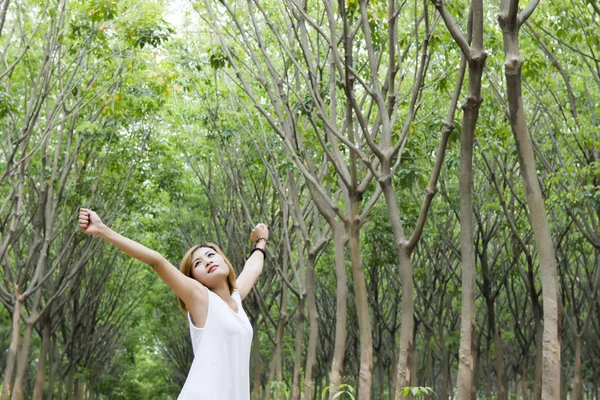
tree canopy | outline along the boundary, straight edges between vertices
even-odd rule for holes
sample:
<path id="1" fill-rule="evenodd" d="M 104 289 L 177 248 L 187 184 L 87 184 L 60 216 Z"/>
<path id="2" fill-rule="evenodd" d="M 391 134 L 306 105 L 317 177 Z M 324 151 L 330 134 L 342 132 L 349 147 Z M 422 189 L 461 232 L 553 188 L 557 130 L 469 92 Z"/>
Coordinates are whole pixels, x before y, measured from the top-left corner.
<path id="1" fill-rule="evenodd" d="M 568 399 L 600 399 L 600 141 L 600 3 L 595 0 L 554 1 L 420 0 L 274 1 L 0 0 L 0 302 L 0 360 L 4 379 L 0 399 L 169 399 L 177 397 L 193 359 L 187 319 L 177 307 L 177 296 L 147 267 L 100 240 L 80 234 L 77 222 L 79 207 L 95 209 L 114 230 L 159 252 L 176 266 L 190 246 L 211 241 L 222 247 L 239 274 L 252 248 L 249 231 L 260 221 L 272 231 L 264 272 L 243 305 L 254 329 L 250 370 L 252 399 Z"/>

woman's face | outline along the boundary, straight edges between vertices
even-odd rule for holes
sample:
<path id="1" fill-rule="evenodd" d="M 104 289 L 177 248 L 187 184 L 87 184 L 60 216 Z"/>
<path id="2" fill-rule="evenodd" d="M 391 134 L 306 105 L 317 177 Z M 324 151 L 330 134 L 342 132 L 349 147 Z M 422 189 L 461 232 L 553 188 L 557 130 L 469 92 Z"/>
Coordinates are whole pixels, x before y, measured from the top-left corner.
<path id="1" fill-rule="evenodd" d="M 217 286 L 227 279 L 229 273 L 229 269 L 223 258 L 213 249 L 209 247 L 199 247 L 192 255 L 192 277 L 210 289 Z"/>

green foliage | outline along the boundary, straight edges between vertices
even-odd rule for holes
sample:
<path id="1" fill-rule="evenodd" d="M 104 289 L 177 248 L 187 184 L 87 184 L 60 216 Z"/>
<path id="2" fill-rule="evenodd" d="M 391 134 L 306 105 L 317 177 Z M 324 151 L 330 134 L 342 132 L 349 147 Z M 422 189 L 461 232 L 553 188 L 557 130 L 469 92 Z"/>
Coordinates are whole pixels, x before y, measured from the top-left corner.
<path id="1" fill-rule="evenodd" d="M 220 47 L 213 47 L 209 52 L 209 63 L 212 68 L 216 70 L 220 69 L 224 67 L 229 64 L 229 59 Z"/>
<path id="2" fill-rule="evenodd" d="M 347 384 L 340 384 L 337 389 L 336 393 L 332 399 L 346 399 L 355 400 L 356 391 L 351 385 Z M 327 392 L 331 390 L 331 386 L 326 386 L 321 393 L 321 399 L 324 400 L 327 398 Z"/>
<path id="3" fill-rule="evenodd" d="M 291 395 L 291 391 L 285 382 L 281 381 L 271 381 L 267 384 L 271 395 L 274 400 L 289 400 Z"/>
<path id="4" fill-rule="evenodd" d="M 428 387 L 407 386 L 400 389 L 404 397 L 411 396 L 411 398 L 417 400 L 426 398 L 426 396 L 432 396 L 437 397 L 436 393 L 434 392 L 432 388 Z"/>

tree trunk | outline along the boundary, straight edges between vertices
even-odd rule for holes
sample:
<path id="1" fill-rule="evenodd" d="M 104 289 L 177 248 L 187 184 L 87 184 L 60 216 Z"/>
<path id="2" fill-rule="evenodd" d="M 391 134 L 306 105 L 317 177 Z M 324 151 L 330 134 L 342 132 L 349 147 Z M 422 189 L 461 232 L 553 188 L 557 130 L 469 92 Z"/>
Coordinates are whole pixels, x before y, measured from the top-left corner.
<path id="1" fill-rule="evenodd" d="M 543 362 L 543 340 L 542 311 L 534 281 L 533 270 L 531 263 L 531 260 L 528 260 L 528 271 L 529 291 L 532 303 L 532 308 L 534 321 L 536 354 L 535 361 L 535 376 L 533 392 L 533 400 L 542 400 L 542 390 Z"/>
<path id="2" fill-rule="evenodd" d="M 373 349 L 372 336 L 368 302 L 366 284 L 360 247 L 360 219 L 359 200 L 355 193 L 350 196 L 349 235 L 350 256 L 352 266 L 355 300 L 358 321 L 360 350 L 360 365 L 358 391 L 357 400 L 369 400 L 371 395 L 372 385 Z"/>
<path id="3" fill-rule="evenodd" d="M 524 358 L 522 372 L 522 376 L 521 381 L 522 385 L 523 397 L 524 400 L 529 400 L 529 391 L 527 375 L 528 365 L 528 357 L 526 353 L 523 358 Z"/>
<path id="4" fill-rule="evenodd" d="M 57 396 L 57 400 L 61 400 L 63 399 L 64 381 L 65 375 L 61 373 L 59 373 L 58 386 Z"/>
<path id="5" fill-rule="evenodd" d="M 15 378 L 15 382 L 12 395 L 10 400 L 23 400 L 23 382 L 25 375 L 28 363 L 28 359 L 31 341 L 33 326 L 30 322 L 26 326 L 25 332 L 22 344 L 19 353 L 17 363 L 17 373 Z"/>
<path id="6" fill-rule="evenodd" d="M 411 381 L 411 350 L 413 346 L 414 326 L 414 299 L 413 266 L 410 253 L 410 249 L 408 249 L 401 221 L 400 212 L 392 185 L 391 170 L 388 160 L 382 164 L 382 175 L 379 181 L 385 199 L 394 237 L 398 263 L 397 267 L 399 272 L 402 288 L 402 294 L 400 339 L 395 384 L 393 389 L 395 390 L 394 397 L 397 400 L 403 399 L 402 388 L 408 386 Z"/>
<path id="7" fill-rule="evenodd" d="M 431 388 L 435 387 L 434 386 L 434 361 L 432 348 L 432 344 L 431 342 L 432 338 L 431 332 L 428 331 L 426 335 L 426 358 L 427 356 L 425 376 L 426 375 L 425 385 Z M 428 400 L 431 400 L 431 395 L 428 394 L 425 398 Z"/>
<path id="8" fill-rule="evenodd" d="M 418 371 L 418 360 L 416 344 L 416 334 L 419 327 L 415 327 L 412 332 L 414 332 L 410 351 L 411 355 L 410 354 L 411 364 L 411 380 L 410 385 L 414 387 L 416 386 L 420 386 L 417 373 Z"/>
<path id="9" fill-rule="evenodd" d="M 500 334 L 495 322 L 495 317 L 494 300 L 490 298 L 487 302 L 488 308 L 488 322 L 490 327 L 490 331 L 493 335 L 496 361 L 496 374 L 497 396 L 498 400 L 507 400 L 506 381 L 504 374 L 503 345 Z"/>
<path id="10" fill-rule="evenodd" d="M 440 345 L 442 353 L 441 367 L 442 371 L 442 388 L 440 393 L 443 400 L 448 400 L 449 396 L 450 381 L 451 381 L 448 349 L 445 344 L 445 340 L 443 334 L 443 326 L 440 326 L 441 337 L 441 341 Z"/>
<path id="11" fill-rule="evenodd" d="M 559 321 L 559 295 L 555 251 L 540 186 L 538 180 L 532 142 L 528 130 L 522 98 L 521 75 L 523 59 L 520 55 L 518 38 L 520 27 L 536 8 L 538 1 L 532 1 L 530 6 L 518 15 L 518 0 L 503 0 L 499 22 L 503 35 L 505 58 L 505 71 L 510 123 L 518 154 L 521 174 L 524 185 L 529 214 L 539 259 L 543 294 L 543 310 L 544 314 L 543 333 L 543 354 L 542 395 L 543 400 L 558 400 L 561 392 L 561 351 Z"/>
<path id="12" fill-rule="evenodd" d="M 272 381 L 282 382 L 282 346 L 284 330 L 287 320 L 287 291 L 288 289 L 286 285 L 282 283 L 281 304 L 280 302 L 279 317 L 275 339 L 275 348 L 273 352 L 267 385 L 269 385 Z M 265 398 L 267 400 L 271 400 L 271 390 L 269 386 L 267 386 Z M 275 398 L 280 399 L 280 386 L 277 386 Z M 287 264 L 285 261 L 282 269 L 283 271 L 287 270 Z"/>
<path id="13" fill-rule="evenodd" d="M 506 383 L 504 375 L 503 345 L 499 331 L 496 325 L 495 306 L 495 299 L 492 292 L 492 285 L 490 273 L 490 267 L 488 261 L 487 246 L 484 246 L 480 255 L 480 260 L 483 279 L 483 295 L 486 301 L 488 313 L 488 334 L 493 337 L 495 350 L 496 366 L 496 376 L 497 398 L 499 400 L 507 400 Z"/>
<path id="14" fill-rule="evenodd" d="M 48 349 L 50 345 L 50 332 L 51 326 L 50 321 L 46 318 L 44 318 L 42 330 L 42 341 L 39 359 L 39 365 L 37 373 L 35 387 L 33 395 L 33 400 L 42 400 L 44 389 L 45 380 L 46 374 L 46 358 L 49 353 Z"/>
<path id="15" fill-rule="evenodd" d="M 594 393 L 594 399 L 596 400 L 600 400 L 600 380 L 596 379 L 592 382 Z M 590 362 L 592 366 L 592 376 L 598 376 L 598 374 L 596 362 L 594 357 L 590 357 Z"/>
<path id="16" fill-rule="evenodd" d="M 48 384 L 48 393 L 47 400 L 53 400 L 54 394 L 56 375 L 57 377 L 58 370 L 60 363 L 58 359 L 55 341 L 51 339 L 51 349 L 49 353 L 50 357 L 49 360 L 50 368 L 50 372 Z"/>
<path id="17" fill-rule="evenodd" d="M 391 394 L 396 393 L 398 385 L 398 364 L 394 361 L 398 358 L 396 349 L 394 348 L 392 351 L 392 359 L 391 357 L 393 367 L 391 372 L 390 387 L 390 392 Z M 394 343 L 395 341 L 395 334 L 393 335 L 394 339 Z"/>
<path id="18" fill-rule="evenodd" d="M 259 342 L 257 333 L 253 337 L 253 343 L 251 351 L 251 362 L 253 375 L 253 379 L 252 400 L 261 400 L 261 359 L 259 349 Z M 257 328 L 253 324 L 254 331 L 255 333 Z"/>
<path id="19" fill-rule="evenodd" d="M 69 369 L 66 386 L 65 392 L 66 390 L 66 396 L 67 400 L 73 400 L 74 388 L 73 384 L 74 380 L 75 368 L 74 366 L 71 366 L 70 371 Z"/>
<path id="20" fill-rule="evenodd" d="M 329 400 L 333 400 L 333 397 L 341 383 L 341 375 L 343 367 L 345 353 L 346 331 L 347 305 L 347 279 L 345 267 L 345 258 L 344 249 L 346 240 L 344 227 L 340 224 L 329 222 L 332 227 L 336 267 L 336 279 L 337 283 L 336 294 L 336 324 L 334 350 L 331 368 Z"/>
<path id="21" fill-rule="evenodd" d="M 76 382 L 75 386 L 76 388 L 76 396 L 75 400 L 84 400 L 85 387 L 85 383 L 83 380 L 79 379 Z"/>
<path id="22" fill-rule="evenodd" d="M 10 395 L 11 389 L 13 371 L 19 346 L 20 334 L 19 330 L 20 326 L 20 317 L 22 305 L 21 298 L 21 292 L 20 288 L 16 287 L 15 292 L 15 303 L 12 318 L 12 325 L 11 342 L 9 346 L 4 377 L 4 381 L 1 400 L 7 400 L 9 395 Z"/>
<path id="23" fill-rule="evenodd" d="M 316 361 L 316 357 L 318 340 L 318 312 L 316 304 L 315 289 L 315 275 L 316 255 L 309 253 L 308 258 L 307 278 L 306 291 L 306 296 L 308 308 L 309 332 L 309 338 L 307 348 L 304 387 L 304 400 L 312 400 L 313 396 L 314 385 L 313 372 Z"/>
<path id="24" fill-rule="evenodd" d="M 411 356 L 411 350 L 414 346 L 413 340 L 414 334 L 414 298 L 413 273 L 412 275 L 413 266 L 412 261 L 403 242 L 401 246 L 397 246 L 398 256 L 398 262 L 400 269 L 400 276 L 402 287 L 401 323 L 400 332 L 400 342 L 398 355 L 397 376 L 395 399 L 403 399 L 401 389 L 411 383 L 411 375 L 410 368 L 412 363 Z"/>
<path id="25" fill-rule="evenodd" d="M 473 228 L 474 224 L 473 219 L 472 191 L 473 181 L 473 170 L 472 165 L 474 136 L 481 102 L 481 80 L 486 54 L 474 45 L 474 50 L 478 52 L 470 57 L 469 62 L 468 94 L 463 105 L 464 112 L 461 139 L 461 147 L 459 181 L 461 241 L 462 279 L 461 335 L 457 384 L 457 395 L 459 399 L 471 400 L 472 396 L 474 365 L 474 333 L 476 318 L 475 296 L 476 284 L 475 280 L 476 270 Z M 483 18 L 473 16 L 474 20 Z"/>
<path id="26" fill-rule="evenodd" d="M 476 280 L 475 282 L 476 268 L 473 229 L 474 224 L 473 217 L 472 195 L 473 177 L 473 143 L 481 102 L 481 80 L 486 58 L 486 54 L 483 49 L 483 0 L 471 0 L 466 36 L 445 7 L 443 1 L 439 0 L 434 2 L 453 38 L 460 48 L 468 63 L 469 74 L 468 79 L 468 92 L 463 105 L 463 120 L 461 136 L 460 164 L 459 175 L 459 198 L 460 208 L 459 212 L 461 245 L 462 281 L 461 334 L 457 383 L 457 396 L 462 400 L 470 400 L 472 396 L 474 375 L 474 332 L 476 312 L 475 301 Z"/>
<path id="27" fill-rule="evenodd" d="M 582 365 L 581 361 L 582 353 L 582 344 L 583 340 L 581 335 L 575 335 L 575 372 L 573 380 L 574 386 L 573 391 L 572 400 L 583 400 L 584 390 L 583 380 L 582 373 Z"/>
<path id="28" fill-rule="evenodd" d="M 385 375 L 384 371 L 385 371 L 381 357 L 380 356 L 377 360 L 377 382 L 376 393 L 374 397 L 377 399 L 383 399 L 384 393 L 384 387 Z"/>
<path id="29" fill-rule="evenodd" d="M 302 363 L 302 354 L 304 338 L 305 307 L 305 295 L 300 297 L 298 305 L 298 317 L 296 331 L 295 353 L 294 362 L 293 378 L 291 400 L 299 400 L 301 392 L 300 388 Z"/>
<path id="30" fill-rule="evenodd" d="M 471 395 L 473 399 L 477 399 L 479 376 L 481 369 L 481 350 L 480 341 L 482 335 L 480 330 L 478 338 L 474 341 L 473 353 L 474 355 L 474 370 L 472 387 L 471 391 Z"/>

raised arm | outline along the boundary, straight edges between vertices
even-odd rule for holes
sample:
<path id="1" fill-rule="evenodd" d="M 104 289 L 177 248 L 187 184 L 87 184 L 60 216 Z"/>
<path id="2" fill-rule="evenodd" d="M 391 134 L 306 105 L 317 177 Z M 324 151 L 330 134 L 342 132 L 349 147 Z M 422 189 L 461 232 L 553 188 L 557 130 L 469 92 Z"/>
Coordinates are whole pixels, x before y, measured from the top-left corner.
<path id="1" fill-rule="evenodd" d="M 264 261 L 265 256 L 263 252 L 266 247 L 269 236 L 269 230 L 265 224 L 260 223 L 252 230 L 250 238 L 255 245 L 255 248 L 262 249 L 263 251 L 253 251 L 251 255 L 247 260 L 242 271 L 237 279 L 237 289 L 242 300 L 247 296 L 261 274 L 263 269 Z"/>
<path id="2" fill-rule="evenodd" d="M 97 236 L 108 241 L 127 254 L 152 267 L 167 285 L 169 285 L 176 293 L 188 306 L 207 301 L 207 291 L 199 282 L 182 274 L 177 268 L 170 263 L 159 253 L 139 243 L 125 237 L 114 231 L 105 225 L 94 211 L 81 207 L 79 215 L 79 226 L 81 231 L 87 234 Z"/>

